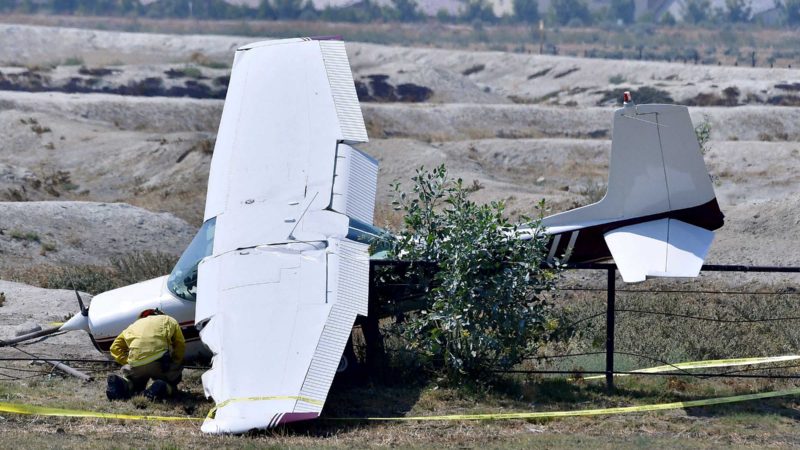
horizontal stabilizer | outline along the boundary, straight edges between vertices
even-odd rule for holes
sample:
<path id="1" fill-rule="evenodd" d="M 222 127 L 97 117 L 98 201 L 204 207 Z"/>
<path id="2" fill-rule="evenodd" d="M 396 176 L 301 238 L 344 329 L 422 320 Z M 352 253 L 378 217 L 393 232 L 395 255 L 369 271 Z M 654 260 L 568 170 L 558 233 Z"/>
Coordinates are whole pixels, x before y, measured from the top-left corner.
<path id="1" fill-rule="evenodd" d="M 643 281 L 648 277 L 697 277 L 714 236 L 714 232 L 674 219 L 660 219 L 619 228 L 604 234 L 605 240 L 624 281 L 629 282 Z"/>

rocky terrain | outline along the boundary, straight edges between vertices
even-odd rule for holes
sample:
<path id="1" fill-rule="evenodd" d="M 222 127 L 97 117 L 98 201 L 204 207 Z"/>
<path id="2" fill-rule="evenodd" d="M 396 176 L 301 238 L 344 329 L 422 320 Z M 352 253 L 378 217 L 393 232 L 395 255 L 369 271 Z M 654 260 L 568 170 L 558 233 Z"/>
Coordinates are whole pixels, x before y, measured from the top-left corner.
<path id="1" fill-rule="evenodd" d="M 123 203 L 107 203 L 64 201 L 38 201 L 34 202 L 0 202 L 0 214 L 3 218 L 0 239 L 2 254 L 1 268 L 8 268 L 41 264 L 106 264 L 110 257 L 134 251 L 164 252 L 170 254 L 180 254 L 197 231 L 184 221 L 169 213 L 156 213 Z"/>
<path id="2" fill-rule="evenodd" d="M 55 325 L 74 315 L 78 310 L 75 293 L 69 290 L 44 289 L 14 282 L 0 281 L 0 289 L 5 299 L 0 310 L 0 340 L 6 339 Z M 20 346 L 23 350 L 37 355 L 58 358 L 102 358 L 94 347 L 86 333 L 80 332 L 67 332 L 50 337 L 45 340 L 29 342 Z M 3 356 L 25 356 L 24 354 L 4 348 Z M 87 301 L 91 301 L 91 296 L 83 292 L 82 298 Z"/>

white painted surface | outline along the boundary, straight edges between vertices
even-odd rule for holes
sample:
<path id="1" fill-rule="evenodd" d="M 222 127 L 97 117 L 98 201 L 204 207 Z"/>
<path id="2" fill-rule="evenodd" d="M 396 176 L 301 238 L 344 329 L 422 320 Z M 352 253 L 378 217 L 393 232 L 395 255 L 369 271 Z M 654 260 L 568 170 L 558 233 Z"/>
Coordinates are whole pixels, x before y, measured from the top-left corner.
<path id="1" fill-rule="evenodd" d="M 165 286 L 167 276 L 157 278 L 101 293 L 93 297 L 89 310 L 89 324 L 92 333 L 96 339 L 114 338 L 138 318 L 139 314 L 146 309 L 161 307 L 162 297 L 169 297 L 170 295 Z"/>
<path id="2" fill-rule="evenodd" d="M 61 327 L 63 331 L 80 329 L 91 333 L 95 340 L 107 341 L 115 338 L 132 323 L 137 320 L 143 310 L 157 308 L 175 319 L 184 327 L 192 326 L 194 319 L 195 302 L 177 298 L 169 292 L 166 285 L 167 275 L 116 289 L 99 294 L 93 297 L 89 306 L 88 317 L 83 317 L 79 312 Z M 204 345 L 198 340 L 188 340 L 184 359 L 190 361 L 200 357 L 208 357 L 208 352 Z"/>
<path id="3" fill-rule="evenodd" d="M 237 53 L 211 167 L 206 208 L 206 220 L 216 217 L 213 253 L 200 263 L 195 321 L 202 326 L 201 338 L 214 354 L 211 369 L 203 375 L 204 392 L 218 403 L 215 415 L 204 422 L 202 431 L 212 433 L 242 433 L 254 428 L 268 428 L 285 420 L 314 417 L 320 413 L 357 314 L 367 314 L 369 260 L 368 247 L 346 239 L 351 217 L 372 224 L 378 163 L 346 143 L 365 142 L 367 138 L 343 42 L 294 39 L 257 43 L 243 47 Z"/>
<path id="4" fill-rule="evenodd" d="M 331 204 L 333 210 L 341 213 L 365 223 L 372 224 L 373 220 L 375 201 L 375 190 L 369 187 L 377 185 L 378 167 L 378 162 L 364 153 L 346 144 L 339 144 L 336 166 L 336 173 Z"/>
<path id="5" fill-rule="evenodd" d="M 215 253 L 271 242 L 284 241 L 304 212 L 324 209 L 329 205 L 335 161 L 333 157 L 338 142 L 347 138 L 352 141 L 367 138 L 362 120 L 356 120 L 351 116 L 361 117 L 354 86 L 350 95 L 354 98 L 348 102 L 342 85 L 348 81 L 353 86 L 352 77 L 345 81 L 342 71 L 327 72 L 320 41 L 295 40 L 282 44 L 261 45 L 255 44 L 237 52 L 210 170 L 205 219 L 222 215 L 235 217 L 232 222 L 220 217 L 218 227 L 225 227 L 224 222 L 235 223 L 239 229 L 234 242 L 225 237 L 215 239 Z M 254 217 L 269 217 L 281 220 L 270 220 L 251 226 Z M 343 50 L 338 54 L 338 64 L 348 64 Z M 330 59 L 335 59 L 335 55 L 325 54 Z"/>
<path id="6" fill-rule="evenodd" d="M 694 277 L 698 275 L 714 235 L 711 231 L 672 219 L 661 219 L 620 228 L 605 234 L 605 240 L 612 254 L 622 277 L 625 282 L 642 282 L 648 277 Z"/>
<path id="7" fill-rule="evenodd" d="M 620 108 L 614 114 L 611 153 L 607 194 L 599 202 L 544 218 L 543 224 L 556 230 L 566 230 L 682 209 L 701 205 L 715 198 L 713 187 L 702 157 L 686 106 L 676 105 L 643 105 Z"/>

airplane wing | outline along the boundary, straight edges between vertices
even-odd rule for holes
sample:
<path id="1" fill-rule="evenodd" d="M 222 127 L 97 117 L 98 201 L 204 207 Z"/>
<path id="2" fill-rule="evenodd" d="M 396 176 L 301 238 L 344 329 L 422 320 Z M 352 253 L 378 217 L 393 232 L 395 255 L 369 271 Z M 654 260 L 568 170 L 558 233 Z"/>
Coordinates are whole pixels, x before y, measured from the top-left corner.
<path id="1" fill-rule="evenodd" d="M 195 322 L 201 326 L 201 340 L 213 351 L 212 368 L 203 375 L 204 391 L 216 401 L 216 408 L 202 426 L 204 432 L 233 434 L 319 416 L 357 314 L 367 314 L 369 255 L 367 246 L 346 238 L 352 221 L 372 224 L 378 162 L 349 145 L 368 140 L 343 42 L 330 40 L 291 39 L 250 44 L 237 51 L 210 172 L 205 217 L 216 222 L 212 255 L 200 262 Z"/>

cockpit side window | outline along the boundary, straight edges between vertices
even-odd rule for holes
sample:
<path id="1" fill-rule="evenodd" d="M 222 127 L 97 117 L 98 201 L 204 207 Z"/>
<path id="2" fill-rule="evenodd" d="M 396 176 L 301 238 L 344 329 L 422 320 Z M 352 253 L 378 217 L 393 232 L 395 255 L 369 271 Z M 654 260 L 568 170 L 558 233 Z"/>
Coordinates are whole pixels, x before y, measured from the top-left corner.
<path id="1" fill-rule="evenodd" d="M 180 298 L 191 301 L 195 301 L 197 292 L 197 275 L 199 262 L 204 258 L 212 254 L 213 248 L 215 225 L 216 217 L 206 221 L 200 229 L 180 258 L 173 269 L 167 281 L 167 286 L 171 293 Z"/>

